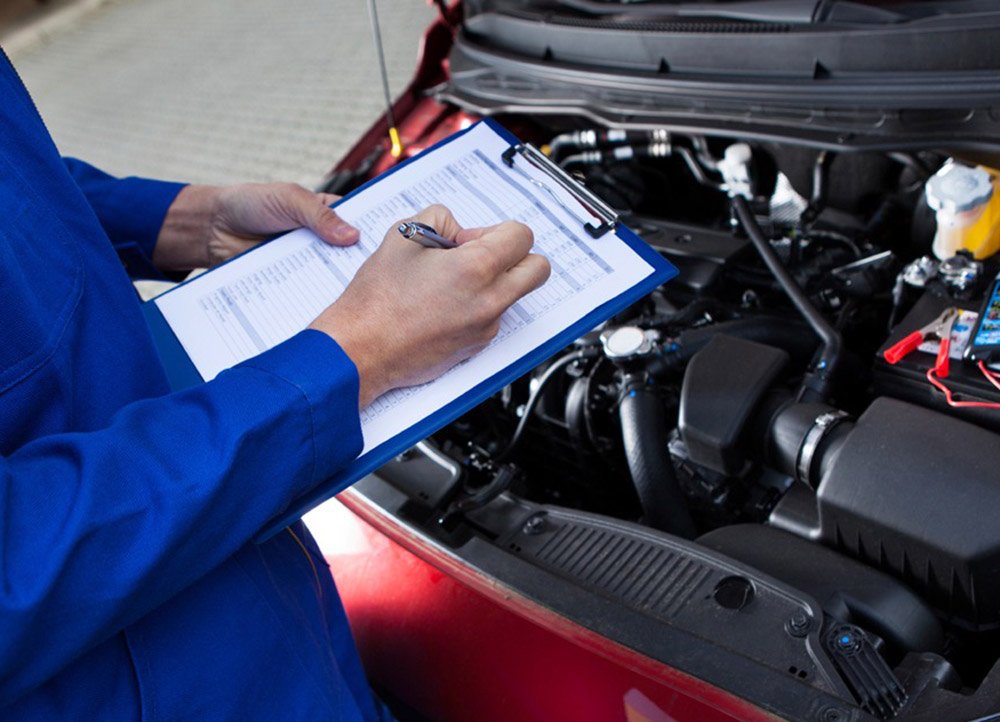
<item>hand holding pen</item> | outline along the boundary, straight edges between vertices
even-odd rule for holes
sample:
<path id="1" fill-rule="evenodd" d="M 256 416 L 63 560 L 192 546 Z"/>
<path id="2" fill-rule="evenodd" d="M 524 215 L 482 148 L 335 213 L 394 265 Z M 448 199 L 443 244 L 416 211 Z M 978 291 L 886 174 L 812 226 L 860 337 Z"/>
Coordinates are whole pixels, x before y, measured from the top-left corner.
<path id="1" fill-rule="evenodd" d="M 411 221 L 393 225 L 375 252 L 364 262 L 343 294 L 310 325 L 334 338 L 358 368 L 360 406 L 364 406 L 389 389 L 427 382 L 487 346 L 500 329 L 500 317 L 514 302 L 543 284 L 550 273 L 547 259 L 531 252 L 533 237 L 528 226 L 511 221 L 483 228 L 462 228 L 451 213 L 443 206 L 430 206 Z M 454 248 L 448 253 L 438 253 L 433 249 Z"/>
<path id="2" fill-rule="evenodd" d="M 427 248 L 432 248 L 443 249 L 454 248 L 459 245 L 456 241 L 445 237 L 440 234 L 429 225 L 418 221 L 402 222 L 397 229 L 403 237 L 414 241 Z"/>

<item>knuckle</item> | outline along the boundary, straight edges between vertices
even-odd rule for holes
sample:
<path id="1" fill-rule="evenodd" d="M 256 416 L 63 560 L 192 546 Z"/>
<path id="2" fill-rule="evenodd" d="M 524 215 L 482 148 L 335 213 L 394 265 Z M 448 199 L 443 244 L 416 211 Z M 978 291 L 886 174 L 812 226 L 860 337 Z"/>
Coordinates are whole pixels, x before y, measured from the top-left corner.
<path id="1" fill-rule="evenodd" d="M 476 326 L 485 328 L 498 321 L 498 318 L 502 310 L 498 310 L 498 305 L 491 294 L 482 294 L 479 299 L 472 317 Z"/>
<path id="2" fill-rule="evenodd" d="M 462 276 L 468 284 L 480 286 L 489 283 L 496 274 L 493 268 L 494 262 L 491 254 L 482 249 L 470 249 L 476 252 L 465 254 L 460 267 Z"/>
<path id="3" fill-rule="evenodd" d="M 490 342 L 499 332 L 501 323 L 500 316 L 491 309 L 484 306 L 479 308 L 476 313 L 474 319 L 470 319 L 473 324 L 469 329 L 469 339 L 475 342 L 480 341 Z"/>
<path id="4" fill-rule="evenodd" d="M 486 307 L 491 318 L 498 318 L 511 304 L 511 300 L 503 293 L 498 289 L 492 289 L 483 294 L 483 302 Z"/>
<path id="5" fill-rule="evenodd" d="M 477 264 L 472 263 L 468 261 L 457 264 L 454 273 L 456 283 L 460 284 L 462 288 L 467 288 L 471 286 L 478 286 L 481 272 Z"/>
<path id="6" fill-rule="evenodd" d="M 534 237 L 533 231 L 526 225 L 520 222 L 511 220 L 503 222 L 501 226 L 502 231 L 512 240 L 523 246 L 529 248 L 533 245 Z"/>
<path id="7" fill-rule="evenodd" d="M 475 330 L 485 329 L 498 322 L 501 315 L 505 309 L 505 305 L 497 297 L 497 293 L 490 291 L 486 291 L 477 295 L 474 302 L 469 307 L 467 317 L 471 328 Z"/>
<path id="8" fill-rule="evenodd" d="M 484 271 L 487 283 L 491 283 L 495 281 L 508 269 L 502 257 L 495 253 L 491 253 L 484 263 Z"/>
<path id="9" fill-rule="evenodd" d="M 445 219 L 449 218 L 451 215 L 450 211 L 442 204 L 433 204 L 428 206 L 416 214 L 415 218 L 421 221 L 434 225 L 440 224 Z"/>
<path id="10" fill-rule="evenodd" d="M 491 245 L 488 245 L 483 248 L 482 259 L 482 263 L 491 281 L 507 270 L 508 266 L 507 259 L 501 249 Z"/>

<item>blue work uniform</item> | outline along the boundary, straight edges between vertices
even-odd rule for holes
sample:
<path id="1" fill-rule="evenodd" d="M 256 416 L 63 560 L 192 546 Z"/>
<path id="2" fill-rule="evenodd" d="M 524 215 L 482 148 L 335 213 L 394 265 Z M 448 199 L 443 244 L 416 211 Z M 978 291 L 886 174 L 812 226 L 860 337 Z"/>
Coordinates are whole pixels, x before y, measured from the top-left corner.
<path id="1" fill-rule="evenodd" d="M 332 339 L 310 330 L 192 390 L 171 394 L 125 268 L 147 272 L 159 227 L 181 186 L 135 178 L 118 180 L 77 161 L 63 162 L 8 58 L 0 52 L 0 611 L 0 720 L 205 720 L 375 720 L 379 717 L 328 569 L 303 525 L 297 524 L 261 546 L 248 542 L 262 525 L 353 458 L 361 450 L 357 368 Z"/>

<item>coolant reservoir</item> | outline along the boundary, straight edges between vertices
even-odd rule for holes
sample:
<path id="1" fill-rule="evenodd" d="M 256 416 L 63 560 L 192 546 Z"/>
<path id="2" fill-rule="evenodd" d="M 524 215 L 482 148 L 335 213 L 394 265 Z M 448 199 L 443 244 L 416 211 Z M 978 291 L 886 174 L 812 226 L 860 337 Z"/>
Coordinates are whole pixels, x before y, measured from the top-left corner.
<path id="1" fill-rule="evenodd" d="M 927 182 L 925 192 L 927 203 L 936 212 L 937 230 L 933 245 L 934 254 L 942 260 L 950 258 L 963 249 L 970 251 L 976 259 L 984 259 L 1000 250 L 1000 195 L 997 191 L 997 176 L 982 166 L 974 168 L 950 161 Z"/>

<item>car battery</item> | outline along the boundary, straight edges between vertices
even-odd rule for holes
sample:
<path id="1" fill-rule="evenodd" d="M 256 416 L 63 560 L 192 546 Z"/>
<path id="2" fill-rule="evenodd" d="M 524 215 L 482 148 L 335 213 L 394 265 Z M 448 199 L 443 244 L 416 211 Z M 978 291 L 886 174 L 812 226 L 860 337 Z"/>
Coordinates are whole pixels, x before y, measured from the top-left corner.
<path id="1" fill-rule="evenodd" d="M 943 394 L 931 385 L 926 376 L 928 369 L 934 366 L 939 346 L 937 339 L 929 338 L 916 350 L 894 364 L 889 364 L 884 357 L 884 352 L 909 334 L 931 323 L 947 308 L 956 305 L 955 300 L 926 293 L 917 302 L 907 316 L 895 328 L 878 352 L 874 367 L 874 384 L 877 395 L 893 397 L 938 410 L 1000 432 L 1000 409 L 966 408 L 953 408 L 948 405 Z M 977 306 L 959 305 L 960 313 L 952 329 L 950 355 L 950 373 L 944 381 L 957 399 L 1000 403 L 1000 391 L 988 381 L 974 364 L 963 359 L 977 317 Z"/>

